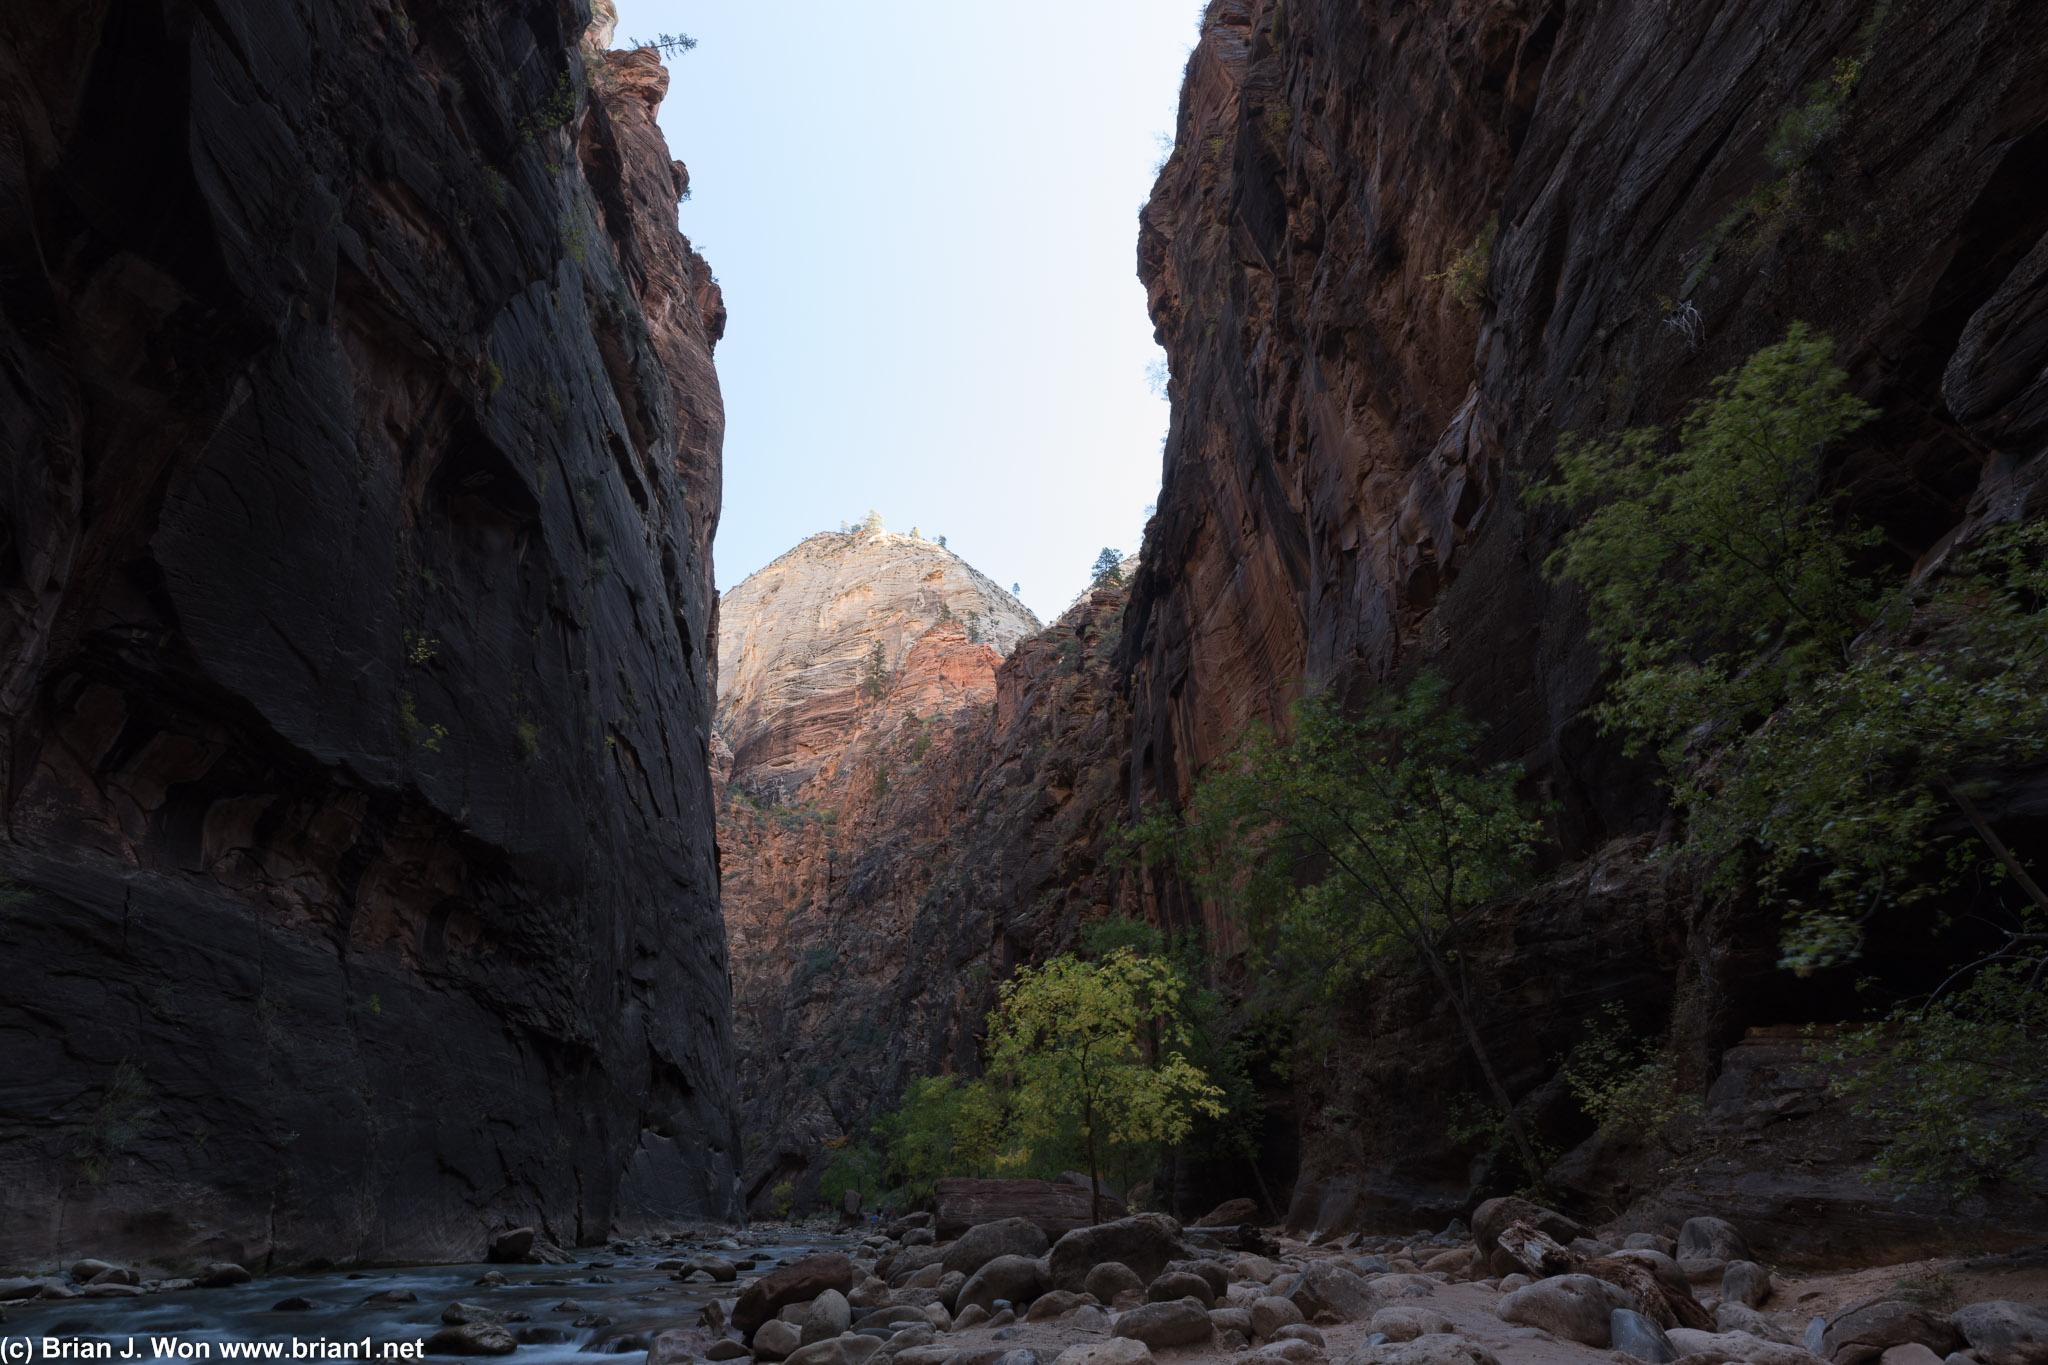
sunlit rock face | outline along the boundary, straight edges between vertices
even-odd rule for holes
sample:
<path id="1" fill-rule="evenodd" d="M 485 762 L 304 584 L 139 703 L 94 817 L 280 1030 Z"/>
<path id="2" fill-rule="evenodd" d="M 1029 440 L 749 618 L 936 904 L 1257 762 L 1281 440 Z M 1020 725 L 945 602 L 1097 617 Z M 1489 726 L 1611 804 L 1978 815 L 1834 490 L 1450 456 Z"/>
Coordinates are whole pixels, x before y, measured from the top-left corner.
<path id="1" fill-rule="evenodd" d="M 813 535 L 724 594 L 720 610 L 718 730 L 735 754 L 735 774 L 748 791 L 785 802 L 837 755 L 855 706 L 908 661 L 917 642 L 936 628 L 951 625 L 964 644 L 985 644 L 997 661 L 1041 626 L 1028 607 L 936 542 L 876 529 Z M 954 708 L 965 679 L 935 680 L 931 697 L 903 697 L 902 705 Z"/>
<path id="2" fill-rule="evenodd" d="M 721 721 L 734 746 L 718 748 L 724 904 L 731 931 L 747 1196 L 757 1213 L 772 1210 L 781 1184 L 799 1201 L 810 1198 L 834 1147 L 861 1136 L 912 1075 L 977 1069 L 977 1037 L 998 985 L 1016 966 L 1072 947 L 1083 921 L 1118 908 L 1137 912 L 1136 886 L 1104 865 L 1104 843 L 1125 786 L 1126 714 L 1109 664 L 1119 633 L 1124 595 L 1113 585 L 1087 593 L 1046 630 L 972 569 L 929 543 L 872 534 L 815 536 L 724 598 Z"/>
<path id="3" fill-rule="evenodd" d="M 1893 567 L 1905 571 L 1974 512 L 2048 511 L 2041 455 L 2048 332 L 2037 326 L 2048 211 L 2039 183 L 2048 137 L 2038 80 L 2048 36 L 2034 12 L 1968 0 L 1885 6 L 1857 0 L 1726 0 L 1688 5 L 1471 4 L 1458 0 L 1212 0 L 1187 69 L 1174 148 L 1141 215 L 1137 262 L 1172 378 L 1163 485 L 1127 610 L 1121 663 L 1129 670 L 1131 806 L 1180 798 L 1251 720 L 1279 721 L 1305 681 L 1356 694 L 1432 667 L 1491 729 L 1485 756 L 1521 760 L 1581 878 L 1503 908 L 1472 965 L 1492 1055 L 1556 1143 L 1577 1143 L 1586 1128 L 1552 1075 L 1594 1011 L 1616 1001 L 1648 1032 L 1668 1025 L 1702 1091 L 1746 1030 L 1860 1011 L 1852 976 L 1925 973 L 1928 941 L 1879 926 L 1851 975 L 1796 983 L 1776 968 L 1777 915 L 1741 905 L 1697 905 L 1645 856 L 1665 815 L 1652 775 L 1585 717 L 1604 675 L 1577 599 L 1542 574 L 1567 518 L 1521 499 L 1547 472 L 1558 434 L 1674 423 L 1719 375 L 1802 320 L 1835 336 L 1855 389 L 1884 415 L 1841 448 L 1833 473 L 1855 515 L 1884 528 Z M 1466 1207 L 1486 1168 L 1448 1138 L 1450 1100 L 1481 1088 L 1443 999 L 1391 976 L 1361 993 L 1346 1042 L 1296 1085 L 1305 1159 L 1293 1215 L 1303 1226 L 1399 1226 Z M 1885 1223 L 1887 1250 L 1942 1236 L 1940 1221 L 1864 1184 L 1842 1114 L 1816 1101 L 1812 1120 L 1789 1111 L 1768 1159 L 1698 1161 L 1682 1185 L 1654 1167 L 1580 1162 L 1568 1174 L 1590 1207 L 1641 1207 L 1646 1218 L 1737 1207 L 1784 1230 L 1778 1253 L 1824 1255 L 1808 1207 Z M 1958 1234 L 2006 1242 L 2041 1210 L 1992 1204 Z M 1161 880 L 1168 916 L 1227 942 L 1229 925 Z"/>
<path id="4" fill-rule="evenodd" d="M 248 1261 L 474 1259 L 496 1229 L 528 1223 L 562 1244 L 733 1214 L 736 1158 L 727 976 L 708 767 L 717 614 L 710 567 L 724 418 L 711 355 L 725 316 L 716 283 L 674 224 L 685 176 L 653 123 L 668 78 L 652 54 L 584 51 L 580 4 L 289 5 L 228 0 L 199 7 L 12 5 L 1 18 L 0 179 L 8 280 L 0 295 L 0 426 L 8 486 L 0 548 L 0 782 L 7 832 L 1 851 L 0 1265 L 66 1254 Z"/>

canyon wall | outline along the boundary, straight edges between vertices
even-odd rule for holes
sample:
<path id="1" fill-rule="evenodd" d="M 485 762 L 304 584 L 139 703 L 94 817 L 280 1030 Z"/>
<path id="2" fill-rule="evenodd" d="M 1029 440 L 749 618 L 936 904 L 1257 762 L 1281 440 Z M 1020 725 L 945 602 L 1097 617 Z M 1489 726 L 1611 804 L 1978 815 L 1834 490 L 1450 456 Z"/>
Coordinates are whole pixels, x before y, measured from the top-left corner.
<path id="1" fill-rule="evenodd" d="M 1703 904 L 1644 859 L 1665 816 L 1655 783 L 1584 718 L 1603 681 L 1576 596 L 1547 584 L 1540 567 L 1565 526 L 1561 510 L 1525 511 L 1519 494 L 1545 476 L 1557 435 L 1673 421 L 1719 375 L 1802 319 L 1835 335 L 1856 388 L 1883 416 L 1844 444 L 1838 478 L 1903 568 L 1938 547 L 1976 506 L 2043 502 L 2043 233 L 2048 230 L 2048 12 L 1984 0 L 1596 4 L 1578 0 L 1212 0 L 1188 66 L 1174 150 L 1140 219 L 1139 268 L 1172 375 L 1164 485 L 1127 609 L 1121 654 L 1131 705 L 1130 807 L 1177 800 L 1252 718 L 1278 719 L 1304 679 L 1350 695 L 1434 667 L 1490 729 L 1488 756 L 1522 761 L 1575 868 L 1493 916 L 1478 988 L 1488 1044 L 1532 1116 L 1576 1142 L 1555 1062 L 1608 1003 L 1651 1032 L 1668 1026 L 1710 1105 L 1707 1156 L 1674 1171 L 1581 1163 L 1571 1172 L 1589 1212 L 1661 1221 L 1703 1211 L 1769 1223 L 1769 1256 L 1885 1251 L 1950 1235 L 2005 1242 L 2042 1223 L 2039 1202 L 1993 1200 L 1944 1216 L 1859 1181 L 1873 1147 L 1769 1030 L 1846 1013 L 1849 972 L 1801 983 L 1775 968 L 1776 919 L 1749 906 Z M 1297 1096 L 1305 1162 L 1289 1219 L 1302 1227 L 1398 1226 L 1465 1207 L 1488 1178 L 1484 1153 L 1447 1139 L 1447 1099 L 1480 1089 L 1443 1001 L 1390 974 L 1354 1002 L 1348 1040 Z M 1879 937 L 1855 970 L 1909 983 L 1940 957 L 1939 944 Z M 1164 914 L 1222 936 L 1228 927 L 1162 882 Z"/>
<path id="2" fill-rule="evenodd" d="M 1102 866 L 1103 838 L 1122 800 L 1127 719 L 1109 663 L 1119 637 L 1124 592 L 1108 583 L 1087 594 L 1050 627 L 1017 641 L 1005 659 L 986 640 L 972 641 L 952 576 L 936 548 L 828 535 L 811 538 L 781 561 L 774 592 L 737 588 L 725 595 L 721 718 L 741 715 L 740 700 L 777 691 L 792 698 L 764 724 L 736 730 L 718 822 L 732 953 L 747 1198 L 757 1213 L 771 1211 L 779 1186 L 808 1203 L 834 1147 L 860 1137 L 913 1075 L 978 1072 L 979 1034 L 999 983 L 1017 966 L 1071 948 L 1085 919 L 1135 907 L 1135 890 Z M 836 613 L 818 606 L 857 583 L 870 588 Z M 862 678 L 874 641 L 885 641 L 885 669 Z M 943 570 L 924 599 L 904 590 Z M 1014 613 L 999 635 L 1026 620 Z"/>
<path id="3" fill-rule="evenodd" d="M 708 549 L 718 514 L 723 415 L 711 358 L 725 315 L 708 268 L 674 227 L 686 176 L 652 121 L 668 80 L 653 52 L 582 51 L 583 0 L 506 7 L 477 0 L 356 0 L 312 6 L 90 0 L 0 15 L 0 413 L 8 481 L 0 532 L 0 785 L 6 828 L 0 847 L 0 1265 L 91 1255 L 247 1261 L 475 1258 L 494 1229 L 526 1222 L 564 1243 L 737 1213 L 728 988 L 708 771 L 716 611 Z"/>

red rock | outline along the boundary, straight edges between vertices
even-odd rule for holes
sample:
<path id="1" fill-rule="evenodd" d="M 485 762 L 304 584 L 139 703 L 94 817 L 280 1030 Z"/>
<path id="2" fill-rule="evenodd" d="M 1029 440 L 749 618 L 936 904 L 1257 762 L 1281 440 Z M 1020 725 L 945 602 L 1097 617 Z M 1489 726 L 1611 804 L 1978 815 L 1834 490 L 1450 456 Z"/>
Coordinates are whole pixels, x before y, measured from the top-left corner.
<path id="1" fill-rule="evenodd" d="M 1059 1182 L 949 1178 L 937 1182 L 935 1197 L 936 1231 L 940 1238 L 956 1237 L 971 1227 L 1008 1218 L 1022 1218 L 1038 1226 L 1050 1239 L 1092 1222 L 1090 1192 L 1084 1188 Z M 1103 1197 L 1101 1222 L 1125 1216 L 1121 1201 Z"/>
<path id="2" fill-rule="evenodd" d="M 778 1269 L 750 1285 L 740 1295 L 731 1314 L 731 1325 L 749 1337 L 764 1322 L 788 1305 L 810 1301 L 829 1289 L 845 1293 L 850 1291 L 854 1282 L 852 1261 L 843 1253 L 827 1253 L 809 1257 Z"/>

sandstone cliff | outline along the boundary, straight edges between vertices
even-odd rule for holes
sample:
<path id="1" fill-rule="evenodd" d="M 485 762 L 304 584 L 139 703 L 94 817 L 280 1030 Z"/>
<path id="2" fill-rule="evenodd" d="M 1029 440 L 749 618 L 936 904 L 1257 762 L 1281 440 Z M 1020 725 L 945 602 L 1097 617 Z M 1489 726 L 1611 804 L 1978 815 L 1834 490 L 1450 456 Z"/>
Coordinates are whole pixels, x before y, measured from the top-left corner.
<path id="1" fill-rule="evenodd" d="M 667 81 L 652 52 L 581 55 L 582 1 L 510 9 L 478 0 L 296 6 L 226 0 L 197 8 L 98 3 L 9 7 L 0 20 L 0 316 L 7 494 L 0 522 L 0 797 L 4 797 L 0 1107 L 0 1264 L 72 1255 L 271 1260 L 473 1258 L 494 1228 L 528 1221 L 563 1243 L 734 1212 L 731 1048 L 707 761 L 715 664 L 709 543 L 717 518 L 723 416 L 711 359 L 724 312 L 707 267 L 674 229 L 684 175 L 652 122 Z"/>
<path id="2" fill-rule="evenodd" d="M 2035 1205 L 1967 1209 L 1945 1223 L 1855 1179 L 1869 1153 L 1807 1078 L 1742 1061 L 1745 1029 L 1840 1017 L 1848 981 L 1794 982 L 1773 967 L 1776 920 L 1747 907 L 1700 905 L 1640 862 L 1663 813 L 1654 784 L 1582 719 L 1602 680 L 1577 602 L 1541 577 L 1563 517 L 1522 511 L 1516 490 L 1542 475 L 1559 432 L 1670 422 L 1717 375 L 1803 318 L 1835 335 L 1860 392 L 1884 413 L 1847 451 L 1839 477 L 1903 567 L 1939 543 L 1978 500 L 2041 498 L 2041 383 L 2048 343 L 2038 326 L 2048 158 L 2047 26 L 2039 9 L 1963 0 L 1914 5 L 1733 0 L 1678 6 L 1448 0 L 1212 0 L 1187 71 L 1175 148 L 1141 217 L 1139 267 L 1171 366 L 1172 424 L 1159 503 L 1130 599 L 1120 662 L 1130 671 L 1132 806 L 1177 799 L 1252 717 L 1277 718 L 1300 678 L 1356 692 L 1433 665 L 1560 809 L 1556 832 L 1580 868 L 1500 914 L 1483 976 L 1488 1042 L 1530 1109 L 1576 1141 L 1551 1072 L 1581 1023 L 1608 1002 L 1650 1029 L 1672 1025 L 1695 1080 L 1725 1101 L 1725 1155 L 1680 1175 L 1578 1166 L 1583 1198 L 1606 1215 L 1769 1217 L 1784 1255 L 1881 1233 L 1888 1249 L 1954 1234 L 2008 1241 L 2043 1216 Z M 1299 1096 L 1306 1159 L 1291 1218 L 1301 1226 L 1414 1225 L 1409 1210 L 1465 1208 L 1486 1174 L 1445 1136 L 1444 1098 L 1476 1089 L 1445 1009 L 1391 978 L 1358 1005 L 1352 1042 Z M 1855 969 L 1909 982 L 1929 966 L 1924 942 L 1883 942 Z M 1160 885 L 1167 915 L 1200 924 L 1204 910 Z"/>
<path id="3" fill-rule="evenodd" d="M 1028 608 L 950 551 L 932 542 L 875 529 L 813 535 L 723 595 L 717 728 L 735 752 L 737 770 L 748 790 L 772 801 L 788 799 L 838 754 L 857 702 L 903 666 L 914 645 L 928 630 L 955 622 L 969 643 L 987 643 L 1000 658 L 1041 625 Z"/>
<path id="4" fill-rule="evenodd" d="M 1109 658 L 1119 639 L 1122 592 L 1107 588 L 1087 595 L 1051 627 L 1016 643 L 1008 658 L 970 638 L 955 597 L 952 618 L 911 634 L 900 656 L 889 654 L 890 633 L 929 620 L 930 607 L 888 606 L 875 614 L 825 619 L 839 674 L 819 669 L 826 681 L 841 675 L 885 640 L 885 656 L 897 659 L 872 685 L 844 686 L 792 702 L 764 726 L 742 734 L 719 817 L 726 909 L 732 940 L 746 1192 L 758 1212 L 787 1181 L 799 1197 L 810 1196 L 832 1145 L 862 1135 L 913 1074 L 977 1070 L 978 1034 L 997 985 L 1017 965 L 1069 948 L 1083 919 L 1106 913 L 1135 889 L 1120 888 L 1100 861 L 1103 835 L 1124 787 L 1126 712 L 1114 693 Z M 814 593 L 761 594 L 746 624 L 731 626 L 736 651 L 742 638 L 772 641 L 784 667 L 810 671 L 807 633 L 820 618 Z M 748 686 L 790 694 L 795 685 L 767 674 Z M 735 622 L 739 592 L 727 594 L 726 621 Z M 817 536 L 798 550 L 837 552 Z M 808 776 L 791 788 L 798 752 Z M 900 591 L 875 585 L 878 601 Z"/>

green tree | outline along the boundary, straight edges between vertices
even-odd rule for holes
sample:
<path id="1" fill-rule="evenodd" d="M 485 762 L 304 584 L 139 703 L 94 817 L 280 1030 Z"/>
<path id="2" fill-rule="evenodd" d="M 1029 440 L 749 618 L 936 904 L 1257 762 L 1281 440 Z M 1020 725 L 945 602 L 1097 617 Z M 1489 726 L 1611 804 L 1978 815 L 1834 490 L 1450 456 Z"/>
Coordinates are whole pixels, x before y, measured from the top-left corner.
<path id="1" fill-rule="evenodd" d="M 1448 704 L 1444 680 L 1426 672 L 1404 690 L 1380 692 L 1354 719 L 1326 695 L 1309 696 L 1294 707 L 1288 737 L 1254 725 L 1236 751 L 1197 781 L 1184 816 L 1154 815 L 1132 830 L 1132 841 L 1170 853 L 1199 892 L 1243 916 L 1253 943 L 1272 942 L 1275 964 L 1284 975 L 1331 996 L 1400 954 L 1422 964 L 1450 1002 L 1523 1167 L 1537 1180 L 1543 1168 L 1480 1037 L 1472 1012 L 1465 935 L 1480 907 L 1520 886 L 1542 826 L 1516 795 L 1519 767 L 1475 763 L 1483 729 Z"/>
<path id="2" fill-rule="evenodd" d="M 1102 547 L 1091 569 L 1091 582 L 1098 586 L 1105 584 L 1121 586 L 1124 580 L 1120 567 L 1123 556 L 1120 551 L 1109 547 Z"/>
<path id="3" fill-rule="evenodd" d="M 1105 1158 L 1113 1148 L 1182 1141 L 1198 1114 L 1221 1115 L 1220 1090 L 1185 1056 L 1191 1043 L 1177 1013 L 1185 985 L 1166 963 L 1121 947 L 1095 963 L 1060 955 L 1038 968 L 1022 967 L 1001 988 L 999 1007 L 989 1015 L 989 1071 L 1010 1086 L 1011 1135 L 1019 1144 L 1007 1156 L 1013 1162 L 1028 1159 L 1032 1142 L 1057 1138 L 1068 1121 L 1076 1124 L 1091 1180 L 1091 1222 L 1100 1222 L 1100 1180 Z"/>
<path id="4" fill-rule="evenodd" d="M 1857 1061 L 1838 1086 L 1887 1136 L 1876 1174 L 1891 1183 L 1957 1192 L 2012 1164 L 2012 1153 L 2039 1140 L 2048 1114 L 2038 1077 L 2048 1018 L 2048 896 L 1978 808 L 2006 774 L 2048 758 L 2048 526 L 2039 521 L 1989 529 L 1921 580 L 1899 585 L 1862 570 L 1881 537 L 1853 523 L 1825 479 L 1829 448 L 1874 415 L 1850 394 L 1827 338 L 1800 325 L 1718 381 L 1670 440 L 1655 428 L 1561 447 L 1562 482 L 1536 496 L 1594 506 L 1550 560 L 1550 570 L 1585 590 L 1594 632 L 1611 650 L 1618 674 L 1598 717 L 1636 749 L 1655 746 L 1686 829 L 1683 847 L 1711 890 L 1727 893 L 1753 882 L 1761 899 L 1788 911 L 1782 962 L 1801 974 L 1856 957 L 1869 920 L 1885 907 L 1925 906 L 1930 933 L 1951 923 L 1938 897 L 1981 875 L 1972 917 L 2003 926 L 2005 940 L 1878 1024 L 1851 1033 L 1834 1056 Z"/>
<path id="5" fill-rule="evenodd" d="M 949 1075 L 912 1078 L 897 1108 L 879 1114 L 870 1131 L 884 1153 L 885 1178 L 892 1184 L 891 1201 L 912 1204 L 932 1196 L 937 1180 L 948 1176 L 993 1174 L 1007 1118 L 1002 1098 L 984 1079 L 964 1081 Z"/>

